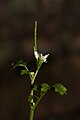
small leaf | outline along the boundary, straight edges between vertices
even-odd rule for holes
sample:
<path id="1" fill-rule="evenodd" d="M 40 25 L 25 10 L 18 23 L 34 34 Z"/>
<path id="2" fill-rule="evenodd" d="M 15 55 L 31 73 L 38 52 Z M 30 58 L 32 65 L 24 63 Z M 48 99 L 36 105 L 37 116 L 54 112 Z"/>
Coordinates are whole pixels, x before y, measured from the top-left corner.
<path id="1" fill-rule="evenodd" d="M 21 75 L 28 74 L 29 74 L 29 71 L 27 70 L 21 70 Z"/>
<path id="2" fill-rule="evenodd" d="M 20 66 L 20 67 L 24 67 L 24 68 L 28 69 L 25 62 L 22 61 L 24 60 L 19 60 L 18 62 L 14 63 L 12 63 L 13 69 Z"/>
<path id="3" fill-rule="evenodd" d="M 41 85 L 41 92 L 45 92 L 49 90 L 49 88 L 50 88 L 48 84 L 44 83 L 42 84 Z"/>
<path id="4" fill-rule="evenodd" d="M 55 92 L 57 92 L 61 95 L 67 94 L 67 90 L 66 87 L 65 87 L 61 84 L 56 84 L 52 86 L 55 87 Z"/>

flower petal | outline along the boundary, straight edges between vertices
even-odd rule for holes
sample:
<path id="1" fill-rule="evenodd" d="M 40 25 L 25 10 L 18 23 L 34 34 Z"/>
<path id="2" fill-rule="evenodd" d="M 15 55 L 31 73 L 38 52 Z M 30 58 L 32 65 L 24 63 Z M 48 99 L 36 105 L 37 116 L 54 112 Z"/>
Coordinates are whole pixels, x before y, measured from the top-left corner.
<path id="1" fill-rule="evenodd" d="M 46 63 L 47 61 L 47 57 L 50 55 L 48 54 L 44 56 L 43 56 L 41 52 L 41 60 L 44 60 L 42 61 Z"/>
<path id="2" fill-rule="evenodd" d="M 37 51 L 34 51 L 34 55 L 37 60 L 39 57 L 39 55 Z"/>

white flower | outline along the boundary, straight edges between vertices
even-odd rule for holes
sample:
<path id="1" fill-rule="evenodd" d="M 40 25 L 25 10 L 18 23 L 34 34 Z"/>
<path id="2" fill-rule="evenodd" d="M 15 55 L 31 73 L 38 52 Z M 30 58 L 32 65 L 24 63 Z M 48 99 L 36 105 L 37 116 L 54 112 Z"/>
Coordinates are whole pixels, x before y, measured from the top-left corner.
<path id="1" fill-rule="evenodd" d="M 36 50 L 34 53 L 35 58 L 38 59 L 38 58 L 42 61 L 46 63 L 47 61 L 47 57 L 50 55 L 48 54 L 47 54 L 43 56 L 42 52 L 40 55 Z"/>
<path id="2" fill-rule="evenodd" d="M 48 54 L 44 56 L 43 56 L 41 52 L 41 60 L 44 60 L 42 61 L 46 63 L 47 61 L 47 57 L 50 55 Z"/>

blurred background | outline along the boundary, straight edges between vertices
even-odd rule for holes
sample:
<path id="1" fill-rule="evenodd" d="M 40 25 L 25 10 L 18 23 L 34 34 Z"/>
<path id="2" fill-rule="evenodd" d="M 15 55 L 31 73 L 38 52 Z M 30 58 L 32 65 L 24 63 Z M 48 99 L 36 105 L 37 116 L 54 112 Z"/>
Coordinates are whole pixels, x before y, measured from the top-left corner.
<path id="1" fill-rule="evenodd" d="M 50 84 L 61 83 L 66 86 L 68 90 L 68 94 L 63 96 L 58 95 L 57 93 L 51 92 L 45 96 L 43 100 L 40 103 L 36 111 L 35 116 L 35 120 L 80 120 L 80 0 L 0 0 L 0 120 L 28 120 L 29 112 L 29 106 L 28 101 L 27 103 L 30 88 L 30 84 L 29 77 L 20 75 L 20 69 L 11 70 L 11 63 L 15 62 L 21 59 L 25 61 L 27 60 L 29 69 L 32 71 L 34 70 L 35 62 L 33 54 L 33 33 L 34 21 L 37 20 L 38 22 L 38 51 L 44 54 L 49 53 L 50 55 L 48 59 L 48 63 L 43 65 L 37 77 L 37 84 L 41 83 L 46 82 Z"/>

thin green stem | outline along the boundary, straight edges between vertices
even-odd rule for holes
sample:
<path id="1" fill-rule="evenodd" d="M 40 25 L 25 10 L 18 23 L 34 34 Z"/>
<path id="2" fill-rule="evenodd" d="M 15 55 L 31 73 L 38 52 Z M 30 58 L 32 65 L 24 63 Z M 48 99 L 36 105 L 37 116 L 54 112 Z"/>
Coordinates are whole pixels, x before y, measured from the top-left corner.
<path id="1" fill-rule="evenodd" d="M 34 109 L 31 108 L 30 111 L 30 115 L 29 120 L 33 120 L 34 116 Z"/>
<path id="2" fill-rule="evenodd" d="M 31 99 L 30 104 L 30 113 L 29 120 L 33 120 L 34 116 L 34 113 L 35 109 L 33 108 L 37 108 L 36 107 L 42 98 L 45 94 L 43 93 L 37 101 L 37 103 L 34 103 L 34 99 Z M 34 44 L 33 48 L 34 52 L 37 51 L 37 21 L 35 21 L 34 32 Z M 34 77 L 31 77 L 31 73 L 29 73 L 29 74 L 31 81 L 31 86 L 33 86 L 37 75 L 42 64 L 38 66 L 37 65 L 37 69 L 34 75 Z M 31 96 L 35 95 L 34 94 L 33 88 L 32 90 L 31 88 L 30 95 Z"/>
<path id="3" fill-rule="evenodd" d="M 32 80 L 31 81 L 32 86 L 33 85 L 37 75 L 41 66 L 39 66 L 36 71 Z M 30 76 L 30 74 L 28 75 Z M 31 78 L 32 77 L 30 77 L 30 78 Z"/>
<path id="4" fill-rule="evenodd" d="M 34 48 L 34 52 L 37 51 L 37 21 L 35 21 L 34 30 L 34 45 L 33 50 Z"/>
<path id="5" fill-rule="evenodd" d="M 37 69 L 34 76 L 34 81 L 39 71 L 39 69 Z"/>
<path id="6" fill-rule="evenodd" d="M 37 107 L 37 105 L 41 99 L 43 95 L 42 95 L 40 99 L 39 97 L 37 104 L 34 103 L 34 99 L 31 99 L 30 104 L 30 115 L 29 120 L 33 120 L 34 114 L 35 109 L 34 109 L 36 105 Z M 38 68 L 35 73 L 34 77 L 31 81 L 31 85 L 34 85 L 34 82 L 39 70 Z M 30 93 L 30 97 L 32 95 L 33 96 L 34 95 L 33 90 L 34 89 L 31 89 Z M 35 104 L 35 105 L 34 106 L 34 104 Z"/>
<path id="7" fill-rule="evenodd" d="M 34 111 L 35 110 L 41 100 L 47 92 L 43 93 L 37 101 L 34 107 Z"/>
<path id="8" fill-rule="evenodd" d="M 34 30 L 34 43 L 33 48 L 34 52 L 37 51 L 37 21 L 35 21 Z M 29 120 L 33 120 L 34 114 L 34 109 L 33 109 L 35 102 L 34 104 L 34 99 L 31 99 L 30 104 L 30 113 Z M 31 74 L 29 74 L 31 81 L 31 86 L 35 85 L 34 84 L 35 79 L 39 70 L 37 69 L 33 78 L 32 79 Z M 34 89 L 31 89 L 30 94 L 31 95 L 33 96 L 34 95 L 33 90 Z"/>
<path id="9" fill-rule="evenodd" d="M 29 120 L 33 120 L 34 116 L 34 108 L 33 110 L 34 103 L 33 99 L 31 99 L 30 104 L 30 113 Z M 30 93 L 30 97 L 32 95 L 33 97 L 34 93 L 33 95 L 33 89 L 31 89 Z M 35 82 L 31 83 L 31 85 L 35 84 L 33 83 Z"/>

